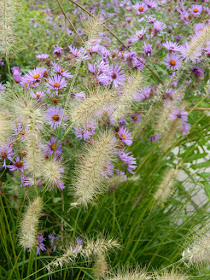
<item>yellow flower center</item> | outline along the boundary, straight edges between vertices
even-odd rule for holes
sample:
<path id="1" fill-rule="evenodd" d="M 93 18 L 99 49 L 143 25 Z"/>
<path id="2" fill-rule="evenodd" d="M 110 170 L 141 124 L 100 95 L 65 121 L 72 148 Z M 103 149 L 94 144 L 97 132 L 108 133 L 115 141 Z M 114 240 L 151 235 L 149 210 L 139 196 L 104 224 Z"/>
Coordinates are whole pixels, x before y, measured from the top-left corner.
<path id="1" fill-rule="evenodd" d="M 52 118 L 54 121 L 59 121 L 60 117 L 57 115 L 53 115 Z"/>
<path id="2" fill-rule="evenodd" d="M 21 168 L 22 167 L 22 163 L 19 161 L 14 165 L 18 168 Z"/>
<path id="3" fill-rule="evenodd" d="M 177 63 L 173 60 L 171 60 L 170 63 L 171 66 L 175 66 L 176 64 Z"/>
<path id="4" fill-rule="evenodd" d="M 39 74 L 35 74 L 33 77 L 35 79 L 37 79 L 41 76 Z"/>
<path id="5" fill-rule="evenodd" d="M 196 8 L 193 10 L 196 14 L 198 11 L 198 9 Z"/>
<path id="6" fill-rule="evenodd" d="M 121 138 L 123 138 L 123 140 L 126 140 L 126 138 L 125 134 L 121 134 Z"/>
<path id="7" fill-rule="evenodd" d="M 58 83 L 54 83 L 54 87 L 57 88 L 61 87 L 60 86 L 60 84 Z"/>
<path id="8" fill-rule="evenodd" d="M 138 8 L 138 9 L 141 13 L 144 9 L 142 6 Z"/>
<path id="9" fill-rule="evenodd" d="M 6 158 L 7 155 L 6 152 L 1 152 L 1 158 Z"/>
<path id="10" fill-rule="evenodd" d="M 56 145 L 54 144 L 51 145 L 51 150 L 53 150 L 54 152 Z"/>

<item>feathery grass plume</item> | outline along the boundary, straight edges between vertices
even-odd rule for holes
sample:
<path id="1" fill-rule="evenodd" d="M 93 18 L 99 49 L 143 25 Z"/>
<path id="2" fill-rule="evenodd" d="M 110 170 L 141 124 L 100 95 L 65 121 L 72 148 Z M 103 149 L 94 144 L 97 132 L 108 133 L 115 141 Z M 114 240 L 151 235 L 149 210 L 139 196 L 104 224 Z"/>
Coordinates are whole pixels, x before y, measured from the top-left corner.
<path id="1" fill-rule="evenodd" d="M 8 136 L 9 136 L 12 129 L 12 122 L 8 119 L 8 115 L 5 113 L 1 111 L 0 112 L 0 129 L 1 127 L 0 132 L 0 145 L 2 145 L 6 140 Z"/>
<path id="2" fill-rule="evenodd" d="M 21 246 L 25 248 L 25 247 L 29 247 L 32 248 L 35 244 L 36 246 L 37 239 L 36 241 L 39 218 L 42 208 L 42 201 L 40 197 L 37 197 L 27 208 L 26 212 L 25 212 L 22 220 L 20 225 L 19 236 L 19 241 Z"/>
<path id="3" fill-rule="evenodd" d="M 200 51 L 210 39 L 210 26 L 208 25 L 202 30 L 204 31 L 200 31 L 197 35 L 194 36 L 189 44 L 188 48 L 186 50 L 186 56 L 192 59 L 196 58 L 198 52 L 200 52 Z"/>
<path id="4" fill-rule="evenodd" d="M 41 149 L 41 142 L 37 134 L 29 132 L 24 140 L 25 144 L 26 156 L 25 158 L 27 166 L 28 171 L 34 176 L 37 177 L 41 176 L 44 166 L 44 155 Z"/>
<path id="5" fill-rule="evenodd" d="M 96 112 L 101 111 L 102 107 L 111 103 L 114 103 L 116 99 L 115 95 L 112 91 L 106 90 L 102 91 L 98 88 L 97 87 L 96 91 L 92 92 L 83 100 L 82 99 L 77 103 L 75 107 L 70 110 L 70 114 L 72 122 L 75 125 L 81 125 L 86 123 L 88 119 L 91 119 L 95 117 Z"/>
<path id="6" fill-rule="evenodd" d="M 51 271 L 51 268 L 60 266 L 61 267 L 65 264 L 72 262 L 76 261 L 75 260 L 79 255 L 89 260 L 92 256 L 97 256 L 101 254 L 105 255 L 108 251 L 113 249 L 116 248 L 120 248 L 120 247 L 119 243 L 115 240 L 102 238 L 101 238 L 94 240 L 90 240 L 88 239 L 84 240 L 83 244 L 76 244 L 78 245 L 70 244 L 70 245 L 66 250 L 62 256 L 56 259 L 47 265 L 47 269 Z"/>
<path id="7" fill-rule="evenodd" d="M 77 206 L 82 204 L 86 206 L 88 203 L 93 201 L 93 200 L 98 194 L 103 192 L 107 187 L 104 183 L 104 179 L 102 176 L 102 171 L 106 165 L 107 161 L 111 161 L 115 159 L 116 154 L 115 149 L 117 142 L 112 131 L 106 131 L 101 133 L 95 141 L 86 148 L 86 152 L 84 154 L 82 162 L 76 168 L 76 172 L 77 176 L 73 179 L 74 197 L 75 201 L 71 206 Z"/>
<path id="8" fill-rule="evenodd" d="M 104 31 L 103 30 L 103 24 L 99 19 L 95 18 L 89 17 L 88 21 L 85 22 L 84 28 L 84 32 L 88 37 L 88 42 L 91 43 L 90 41 L 96 39 L 98 39 L 100 36 L 100 32 Z"/>
<path id="9" fill-rule="evenodd" d="M 96 256 L 96 260 L 94 265 L 92 269 L 93 269 L 93 274 L 96 279 L 100 279 L 105 276 L 108 270 L 108 266 L 105 255 L 101 253 L 102 254 L 100 254 Z"/>
<path id="10" fill-rule="evenodd" d="M 163 273 L 158 275 L 159 274 L 155 274 L 156 277 L 154 278 L 157 280 L 186 280 L 188 277 L 186 275 L 177 273 L 173 270 L 170 272 L 164 271 Z"/>
<path id="11" fill-rule="evenodd" d="M 42 171 L 42 177 L 44 180 L 47 186 L 47 190 L 51 190 L 59 188 L 61 189 L 64 188 L 63 183 L 64 175 L 65 171 L 61 161 L 60 161 L 53 159 L 49 159 L 45 161 Z"/>
<path id="12" fill-rule="evenodd" d="M 144 269 L 138 269 L 132 270 L 130 269 L 126 271 L 125 270 L 119 271 L 116 275 L 112 276 L 105 277 L 104 280 L 148 280 L 152 279 L 147 273 Z"/>
<path id="13" fill-rule="evenodd" d="M 164 153 L 170 148 L 171 144 L 172 144 L 177 132 L 181 125 L 181 119 L 178 118 L 174 120 L 169 120 L 167 129 L 165 131 L 164 135 L 162 137 L 160 147 L 162 152 Z"/>
<path id="14" fill-rule="evenodd" d="M 208 224 L 202 229 L 197 231 L 195 235 L 192 237 L 190 243 L 188 240 L 188 247 L 183 251 L 182 255 L 182 259 L 185 263 L 187 261 L 188 263 L 192 265 L 203 266 L 209 266 L 210 264 L 210 224 Z"/>
<path id="15" fill-rule="evenodd" d="M 120 97 L 115 104 L 116 104 L 117 109 L 113 112 L 112 116 L 116 121 L 123 117 L 124 116 L 126 111 L 129 109 L 132 104 L 134 100 L 133 95 L 135 93 L 140 89 L 142 80 L 143 78 L 142 73 L 138 72 L 138 73 L 131 76 L 129 76 L 128 80 L 124 84 L 121 90 L 122 93 Z"/>
<path id="16" fill-rule="evenodd" d="M 44 115 L 41 108 L 40 104 L 29 96 L 22 96 L 14 97 L 13 95 L 12 106 L 12 110 L 17 119 L 21 120 L 24 126 L 28 129 L 26 134 L 24 138 L 25 147 L 26 151 L 26 159 L 27 167 L 32 174 L 36 177 L 40 176 L 43 168 L 44 160 L 44 155 L 41 149 L 41 139 L 40 130 L 44 123 Z"/>
<path id="17" fill-rule="evenodd" d="M 35 133 L 39 134 L 42 127 L 44 123 L 44 114 L 41 107 L 39 102 L 33 99 L 29 96 L 14 96 L 13 94 L 13 99 L 8 101 L 11 101 L 12 110 L 17 119 L 21 120 L 24 125 L 30 128 L 28 129 L 34 133 Z"/>
<path id="18" fill-rule="evenodd" d="M 158 204 L 161 205 L 168 199 L 171 194 L 171 187 L 173 183 L 173 180 L 177 173 L 177 172 L 178 171 L 173 168 L 170 169 L 170 170 L 166 172 L 164 177 L 155 194 L 154 195 L 155 200 L 157 200 Z"/>
<path id="19" fill-rule="evenodd" d="M 15 36 L 14 32 L 15 20 L 15 15 L 17 11 L 17 2 L 13 0 L 1 0 L 0 3 L 0 28 L 1 32 L 0 41 L 0 51 L 2 54 L 6 54 L 6 57 L 14 48 Z"/>

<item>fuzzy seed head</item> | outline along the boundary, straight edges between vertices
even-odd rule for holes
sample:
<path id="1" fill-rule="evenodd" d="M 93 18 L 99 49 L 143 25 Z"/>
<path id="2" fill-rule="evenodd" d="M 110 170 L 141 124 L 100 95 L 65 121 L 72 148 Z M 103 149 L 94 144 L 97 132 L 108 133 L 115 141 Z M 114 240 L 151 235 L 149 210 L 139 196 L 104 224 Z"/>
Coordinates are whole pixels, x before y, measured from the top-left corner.
<path id="1" fill-rule="evenodd" d="M 145 270 L 131 270 L 131 269 L 127 271 L 119 271 L 116 275 L 103 278 L 106 280 L 149 280 L 152 278 L 148 276 Z"/>
<path id="2" fill-rule="evenodd" d="M 171 168 L 165 175 L 154 196 L 155 200 L 157 200 L 158 204 L 162 204 L 168 199 L 171 194 L 171 187 L 173 183 L 173 181 L 172 181 L 177 172 L 175 169 Z"/>
<path id="3" fill-rule="evenodd" d="M 42 176 L 44 180 L 47 185 L 48 190 L 56 189 L 59 188 L 59 182 L 63 180 L 64 178 L 64 168 L 60 161 L 53 159 L 49 159 L 45 161 L 42 171 Z"/>
<path id="4" fill-rule="evenodd" d="M 108 270 L 108 265 L 106 261 L 105 255 L 103 254 L 99 254 L 101 255 L 96 256 L 96 261 L 93 267 L 93 274 L 96 279 L 102 279 L 100 278 L 104 277 Z"/>
<path id="5" fill-rule="evenodd" d="M 184 251 L 183 250 L 182 257 L 183 261 L 185 261 L 189 262 L 189 264 L 193 265 L 202 266 L 206 266 L 210 265 L 210 236 L 209 225 L 206 230 L 198 232 L 195 236 L 193 236 L 192 241 Z"/>
<path id="6" fill-rule="evenodd" d="M 125 114 L 125 112 L 129 110 L 131 105 L 132 105 L 134 98 L 133 99 L 133 94 L 140 90 L 143 77 L 141 73 L 139 73 L 129 77 L 128 81 L 124 83 L 122 90 L 122 93 L 120 97 L 115 104 L 116 104 L 117 108 L 112 115 L 113 117 L 116 121 L 123 117 Z"/>
<path id="7" fill-rule="evenodd" d="M 163 274 L 159 275 L 158 276 L 157 274 L 155 279 L 160 280 L 185 280 L 189 277 L 184 276 L 186 275 L 180 274 L 179 274 L 175 272 L 173 270 L 170 272 L 166 272 L 166 270 Z"/>
<path id="8" fill-rule="evenodd" d="M 1 0 L 0 3 L 0 28 L 1 32 L 0 41 L 0 52 L 7 55 L 12 51 L 14 50 L 15 35 L 14 32 L 15 21 L 17 9 L 17 3 L 16 1 L 8 0 Z"/>
<path id="9" fill-rule="evenodd" d="M 186 51 L 186 56 L 192 59 L 194 59 L 199 51 L 201 50 L 210 39 L 210 27 L 208 24 L 203 30 L 203 31 L 198 33 L 198 34 L 193 37 Z"/>
<path id="10" fill-rule="evenodd" d="M 99 19 L 95 18 L 89 18 L 89 20 L 85 23 L 84 30 L 88 37 L 88 41 L 93 40 L 91 39 L 96 39 L 100 37 L 100 33 L 103 32 L 103 24 Z"/>
<path id="11" fill-rule="evenodd" d="M 76 206 L 82 204 L 86 206 L 90 202 L 92 202 L 95 197 L 100 193 L 103 192 L 106 187 L 103 183 L 103 178 L 101 174 L 105 165 L 107 161 L 112 161 L 115 157 L 116 153 L 115 152 L 115 148 L 117 144 L 114 135 L 111 131 L 107 131 L 102 133 L 94 143 L 88 147 L 83 157 L 82 163 L 77 166 L 76 170 L 77 176 L 74 177 L 73 183 L 75 202 L 71 205 Z"/>
<path id="12" fill-rule="evenodd" d="M 74 125 L 84 125 L 89 119 L 93 119 L 95 116 L 96 112 L 100 111 L 103 107 L 103 106 L 107 105 L 111 103 L 114 103 L 115 99 L 113 92 L 106 90 L 101 92 L 98 88 L 95 92 L 91 92 L 84 100 L 80 100 L 79 103 L 77 103 L 75 107 L 70 110 L 70 114 L 72 121 Z"/>
<path id="13" fill-rule="evenodd" d="M 32 248 L 36 243 L 37 232 L 39 219 L 39 216 L 41 212 L 42 208 L 42 201 L 40 197 L 38 197 L 27 207 L 26 211 L 23 216 L 23 218 L 20 225 L 19 238 L 20 245 L 25 248 L 28 247 Z"/>
<path id="14" fill-rule="evenodd" d="M 12 124 L 10 120 L 9 120 L 7 116 L 4 112 L 0 111 L 0 145 L 2 145 L 6 140 L 8 136 L 9 136 L 12 129 Z"/>

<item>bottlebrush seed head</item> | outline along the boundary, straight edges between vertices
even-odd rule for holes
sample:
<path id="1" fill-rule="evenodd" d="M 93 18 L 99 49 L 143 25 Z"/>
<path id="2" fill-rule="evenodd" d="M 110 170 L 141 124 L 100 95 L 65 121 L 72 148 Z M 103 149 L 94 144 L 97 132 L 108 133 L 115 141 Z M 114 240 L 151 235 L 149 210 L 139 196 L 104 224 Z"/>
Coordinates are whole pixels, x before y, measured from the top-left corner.
<path id="1" fill-rule="evenodd" d="M 106 90 L 101 92 L 98 88 L 95 92 L 91 92 L 84 100 L 80 100 L 76 105 L 75 107 L 70 110 L 70 114 L 72 122 L 75 125 L 84 125 L 89 119 L 93 119 L 96 113 L 97 112 L 101 110 L 103 106 L 110 104 L 115 102 L 115 100 L 113 92 Z"/>
<path id="2" fill-rule="evenodd" d="M 62 161 L 60 161 L 53 159 L 49 159 L 45 161 L 44 166 L 42 170 L 42 176 L 44 180 L 47 185 L 47 189 L 49 189 L 50 190 L 60 188 L 58 189 L 63 189 L 65 188 L 63 184 L 64 174 L 64 168 L 61 162 Z"/>
<path id="3" fill-rule="evenodd" d="M 208 225 L 203 229 L 201 230 L 196 232 L 196 233 L 192 238 L 191 242 L 188 243 L 188 247 L 184 250 L 182 254 L 182 258 L 184 262 L 187 262 L 192 265 L 203 266 L 209 266 L 210 264 L 210 225 Z"/>
<path id="4" fill-rule="evenodd" d="M 6 140 L 8 136 L 9 136 L 12 129 L 12 123 L 8 118 L 6 114 L 4 112 L 0 111 L 0 129 L 1 127 L 0 132 L 0 145 L 2 145 Z"/>
<path id="5" fill-rule="evenodd" d="M 169 197 L 171 193 L 171 186 L 173 183 L 173 179 L 177 172 L 175 169 L 171 168 L 165 175 L 154 196 L 155 200 L 157 200 L 158 204 L 162 205 Z"/>
<path id="6" fill-rule="evenodd" d="M 26 211 L 23 216 L 23 218 L 20 224 L 19 237 L 19 241 L 21 246 L 25 248 L 28 247 L 32 248 L 35 244 L 36 246 L 36 241 L 39 218 L 42 208 L 42 201 L 40 197 L 38 197 L 27 207 Z"/>
<path id="7" fill-rule="evenodd" d="M 157 277 L 154 279 L 161 280 L 185 280 L 189 278 L 186 275 L 177 273 L 172 270 L 171 272 L 164 271 L 161 275 L 156 274 L 155 276 Z"/>
<path id="8" fill-rule="evenodd" d="M 205 45 L 210 39 L 210 27 L 208 24 L 203 30 L 193 37 L 187 49 L 186 50 L 186 56 L 192 59 L 194 59 L 197 55 L 197 54 Z"/>
<path id="9" fill-rule="evenodd" d="M 88 146 L 85 153 L 82 161 L 76 168 L 76 174 L 77 174 L 73 180 L 74 195 L 75 201 L 71 206 L 76 206 L 82 204 L 86 206 L 90 202 L 92 202 L 95 197 L 100 193 L 103 192 L 106 187 L 103 183 L 104 179 L 101 175 L 104 167 L 108 161 L 112 161 L 116 156 L 115 150 L 117 143 L 113 133 L 110 131 L 106 131 L 100 134 L 92 145 Z"/>

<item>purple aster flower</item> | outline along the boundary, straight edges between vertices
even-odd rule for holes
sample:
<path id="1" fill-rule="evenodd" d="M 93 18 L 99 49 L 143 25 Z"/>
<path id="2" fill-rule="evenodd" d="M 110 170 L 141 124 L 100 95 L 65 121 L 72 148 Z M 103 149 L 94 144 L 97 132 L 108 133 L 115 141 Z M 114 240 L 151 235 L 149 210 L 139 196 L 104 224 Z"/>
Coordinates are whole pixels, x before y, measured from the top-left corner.
<path id="1" fill-rule="evenodd" d="M 185 111 L 182 109 L 176 109 L 168 116 L 173 120 L 174 120 L 178 118 L 179 118 L 184 122 L 186 122 L 188 120 L 188 116 L 186 115 L 188 115 L 187 111 Z"/>
<path id="2" fill-rule="evenodd" d="M 43 98 L 45 95 L 43 91 L 36 92 L 36 93 L 32 91 L 30 91 L 30 95 L 35 98 L 39 101 L 43 101 Z"/>
<path id="3" fill-rule="evenodd" d="M 170 53 L 172 54 L 169 54 L 164 58 L 165 64 L 166 65 L 168 69 L 173 70 L 178 70 L 180 67 L 182 63 L 182 58 L 178 55 L 174 53 Z"/>
<path id="4" fill-rule="evenodd" d="M 46 70 L 46 69 L 38 67 L 36 68 L 25 75 L 23 78 L 25 78 L 29 84 L 30 83 L 40 81 L 41 78 L 43 77 Z"/>
<path id="5" fill-rule="evenodd" d="M 82 245 L 83 243 L 83 239 L 79 237 L 76 239 L 76 244 L 78 245 Z"/>
<path id="6" fill-rule="evenodd" d="M 204 50 L 205 54 L 206 52 L 207 57 L 210 57 L 210 42 L 208 42 L 206 48 Z"/>
<path id="7" fill-rule="evenodd" d="M 20 68 L 17 66 L 15 66 L 11 68 L 13 73 L 13 77 L 16 82 L 19 83 L 20 82 L 22 77 L 21 76 Z"/>
<path id="8" fill-rule="evenodd" d="M 151 56 L 152 52 L 152 46 L 150 44 L 146 44 L 144 41 L 144 45 L 143 48 L 145 53 L 149 58 Z"/>
<path id="9" fill-rule="evenodd" d="M 149 23 L 154 23 L 156 20 L 157 19 L 150 16 L 146 16 L 146 18 L 147 18 Z"/>
<path id="10" fill-rule="evenodd" d="M 126 153 L 124 150 L 120 150 L 118 155 L 120 159 L 120 160 L 124 162 L 127 169 L 131 174 L 135 174 L 134 173 L 133 169 L 134 171 L 136 168 L 136 160 L 130 152 Z"/>
<path id="11" fill-rule="evenodd" d="M 62 154 L 62 144 L 60 144 L 57 148 L 55 152 L 55 150 L 57 143 L 56 144 L 57 138 L 53 137 L 48 141 L 47 145 L 48 143 L 47 148 L 48 146 L 48 155 L 52 155 L 54 151 L 55 156 L 58 157 Z"/>
<path id="12" fill-rule="evenodd" d="M 105 167 L 104 165 L 103 169 L 101 173 L 101 176 L 106 178 L 107 179 L 113 175 L 114 173 L 114 166 L 111 161 L 107 161 Z"/>
<path id="13" fill-rule="evenodd" d="M 75 131 L 75 136 L 78 138 L 86 140 L 90 138 L 93 134 L 94 136 L 95 130 L 95 125 L 94 121 L 88 121 L 90 122 L 86 122 L 88 123 L 82 127 L 84 128 L 78 127 L 74 127 Z"/>
<path id="14" fill-rule="evenodd" d="M 152 142 L 156 142 L 160 140 L 160 136 L 157 134 L 154 135 L 150 137 L 150 138 Z"/>
<path id="15" fill-rule="evenodd" d="M 36 55 L 36 58 L 43 60 L 42 61 L 48 58 L 49 56 L 49 54 L 40 54 Z"/>
<path id="16" fill-rule="evenodd" d="M 129 146 L 132 145 L 132 141 L 133 143 L 131 134 L 125 127 L 121 127 L 119 130 L 118 134 L 120 138 L 125 144 Z"/>
<path id="17" fill-rule="evenodd" d="M 149 98 L 150 97 L 151 87 L 146 87 L 148 88 L 144 88 L 141 92 L 136 93 L 133 95 L 135 100 L 135 101 L 140 102 Z"/>
<path id="18" fill-rule="evenodd" d="M 143 37 L 145 34 L 147 30 L 147 29 L 143 27 L 141 30 L 137 31 L 135 35 L 131 37 L 132 40 L 132 37 L 134 42 L 138 40 L 143 39 Z"/>
<path id="19" fill-rule="evenodd" d="M 47 250 L 46 249 L 44 244 L 43 241 L 45 241 L 45 237 L 44 239 L 43 235 L 37 235 L 37 250 L 36 254 L 39 255 L 40 255 L 40 250 L 43 251 Z"/>
<path id="20" fill-rule="evenodd" d="M 5 86 L 0 83 L 0 91 L 3 91 L 7 88 Z"/>
<path id="21" fill-rule="evenodd" d="M 62 48 L 57 45 L 58 46 L 54 46 L 54 49 L 53 54 L 59 56 L 61 56 L 62 52 Z"/>
<path id="22" fill-rule="evenodd" d="M 140 2 L 132 6 L 135 10 L 138 15 L 142 14 L 149 8 L 142 2 Z"/>
<path id="23" fill-rule="evenodd" d="M 52 233 L 48 235 L 48 237 L 50 241 L 50 243 L 52 247 L 53 252 L 55 252 L 57 248 L 56 244 L 59 238 L 60 237 L 57 237 Z"/>
<path id="24" fill-rule="evenodd" d="M 18 155 L 13 163 L 13 165 L 8 165 L 9 170 L 12 171 L 19 171 L 24 172 L 23 167 L 23 163 L 19 156 Z"/>
<path id="25" fill-rule="evenodd" d="M 195 16 L 197 16 L 201 14 L 202 13 L 202 9 L 203 9 L 202 5 L 193 5 L 191 6 L 193 7 L 188 10 Z"/>
<path id="26" fill-rule="evenodd" d="M 51 77 L 48 79 L 48 83 L 47 85 L 49 88 L 57 91 L 62 88 L 66 86 L 67 84 L 67 83 L 64 77 L 60 76 L 61 75 L 57 75 L 53 77 Z"/>
<path id="27" fill-rule="evenodd" d="M 121 86 L 125 80 L 125 76 L 124 72 L 118 64 L 117 63 L 114 67 L 112 64 L 110 68 L 112 72 L 111 79 L 112 77 L 113 87 L 115 88 Z"/>
<path id="28" fill-rule="evenodd" d="M 163 96 L 163 100 L 164 99 L 170 98 L 168 99 L 173 100 L 174 94 L 174 92 L 172 88 L 170 88 L 166 90 Z"/>
<path id="29" fill-rule="evenodd" d="M 54 71 L 58 73 L 57 74 L 62 76 L 68 79 L 72 78 L 74 76 L 72 75 L 68 72 L 69 71 L 64 70 L 61 66 L 55 63 L 52 63 Z"/>
<path id="30" fill-rule="evenodd" d="M 180 47 L 176 42 L 174 43 L 170 41 L 165 41 L 167 42 L 163 43 L 163 46 L 170 51 L 174 51 L 175 52 L 180 50 Z"/>
<path id="31" fill-rule="evenodd" d="M 90 59 L 90 57 L 87 53 L 87 52 L 83 47 L 78 50 L 76 47 L 70 45 L 69 47 L 70 51 L 76 58 L 80 58 L 81 56 L 82 60 L 86 60 Z"/>
<path id="32" fill-rule="evenodd" d="M 156 8 L 157 7 L 157 3 L 155 1 L 151 0 L 146 0 L 145 2 L 148 8 Z"/>
<path id="33" fill-rule="evenodd" d="M 125 182 L 127 179 L 127 177 L 124 172 L 120 170 L 116 170 L 116 173 L 123 178 L 123 182 Z"/>
<path id="34" fill-rule="evenodd" d="M 136 113 L 134 114 L 133 114 L 130 116 L 133 123 L 138 123 L 142 121 L 141 113 Z"/>
<path id="35" fill-rule="evenodd" d="M 154 27 L 153 28 L 155 33 L 159 33 L 160 32 L 167 27 L 166 26 L 163 22 L 162 24 L 161 22 L 156 20 L 154 23 Z"/>
<path id="36" fill-rule="evenodd" d="M 191 125 L 185 122 L 182 122 L 182 124 L 181 131 L 183 135 L 185 135 L 189 134 L 190 126 Z"/>
<path id="37" fill-rule="evenodd" d="M 182 36 L 181 35 L 177 35 L 179 36 L 176 36 L 176 39 L 178 42 L 182 40 Z M 179 45 L 179 47 L 180 47 L 180 46 Z"/>
<path id="38" fill-rule="evenodd" d="M 21 185 L 22 187 L 29 186 L 33 185 L 33 181 L 32 178 L 28 178 L 26 175 L 22 174 L 21 177 Z"/>
<path id="39" fill-rule="evenodd" d="M 56 129 L 61 123 L 64 110 L 60 107 L 58 106 L 56 107 L 50 107 L 46 112 L 46 117 L 47 123 L 51 125 L 50 127 Z"/>
<path id="40" fill-rule="evenodd" d="M 11 160 L 9 161 L 13 161 L 12 157 L 14 154 L 12 150 L 12 147 L 7 144 L 5 144 L 1 147 L 0 148 L 0 160 L 3 160 L 3 166 L 4 168 L 8 167 L 6 165 L 6 159 Z"/>
<path id="41" fill-rule="evenodd" d="M 84 91 L 83 91 L 76 93 L 72 93 L 71 99 L 73 100 L 78 99 L 84 99 L 86 95 Z"/>
<path id="42" fill-rule="evenodd" d="M 196 33 L 202 32 L 205 28 L 207 26 L 203 23 L 200 23 L 196 24 L 194 28 Z"/>
<path id="43" fill-rule="evenodd" d="M 204 79 L 204 70 L 195 65 L 192 69 L 192 71 L 196 77 L 203 77 Z"/>

